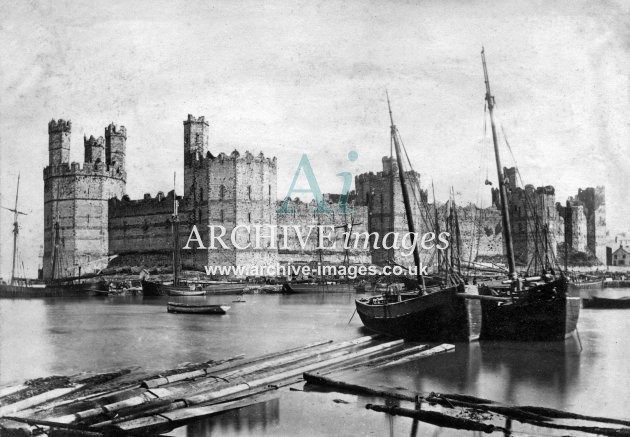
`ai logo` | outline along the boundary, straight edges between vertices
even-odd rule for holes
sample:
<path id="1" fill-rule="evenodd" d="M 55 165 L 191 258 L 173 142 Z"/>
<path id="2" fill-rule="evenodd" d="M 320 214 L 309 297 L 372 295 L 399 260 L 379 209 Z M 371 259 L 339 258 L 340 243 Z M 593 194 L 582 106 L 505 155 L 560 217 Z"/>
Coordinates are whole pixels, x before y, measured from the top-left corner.
<path id="1" fill-rule="evenodd" d="M 313 211 L 317 213 L 332 213 L 332 210 L 328 207 L 324 201 L 322 193 L 307 155 L 303 154 L 300 161 L 287 195 L 284 199 L 282 206 L 277 209 L 277 213 L 294 213 L 293 209 L 288 207 L 288 203 L 294 193 L 311 193 L 316 201 L 317 206 Z M 347 201 L 349 192 L 352 182 L 352 174 L 349 172 L 342 172 L 335 175 L 343 178 L 343 184 L 339 201 L 339 208 L 341 213 L 350 213 L 351 209 L 347 207 Z M 303 171 L 309 186 L 308 188 L 296 188 L 297 181 L 302 171 Z M 358 159 L 358 154 L 355 150 L 348 152 L 348 161 L 353 162 Z"/>

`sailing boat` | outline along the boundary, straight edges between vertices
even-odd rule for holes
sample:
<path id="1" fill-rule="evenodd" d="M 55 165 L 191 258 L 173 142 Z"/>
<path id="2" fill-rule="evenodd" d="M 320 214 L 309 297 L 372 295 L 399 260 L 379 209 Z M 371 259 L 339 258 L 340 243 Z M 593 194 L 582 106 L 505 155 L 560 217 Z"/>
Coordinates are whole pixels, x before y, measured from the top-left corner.
<path id="1" fill-rule="evenodd" d="M 10 284 L 0 284 L 0 297 L 14 297 L 34 295 L 42 293 L 45 286 L 44 284 L 38 284 L 34 285 L 28 284 L 25 279 L 21 285 L 17 279 L 16 280 L 15 274 L 17 250 L 17 243 L 19 228 L 18 219 L 19 215 L 26 215 L 26 213 L 18 210 L 18 200 L 20 176 L 18 174 L 15 204 L 13 209 L 5 207 L 2 207 L 12 212 L 14 216 L 13 227 L 13 243 L 12 266 Z"/>
<path id="2" fill-rule="evenodd" d="M 413 253 L 414 263 L 417 269 L 420 290 L 405 292 L 384 293 L 373 297 L 366 297 L 355 300 L 356 310 L 367 329 L 388 335 L 408 339 L 428 341 L 473 341 L 479 338 L 481 326 L 480 302 L 461 298 L 468 293 L 462 281 L 446 286 L 426 287 L 421 271 L 419 251 L 416 245 Z M 409 233 L 415 233 L 415 227 L 401 152 L 400 135 L 394 123 L 388 95 L 387 97 L 391 126 L 391 136 L 395 151 Z"/>
<path id="3" fill-rule="evenodd" d="M 68 283 L 64 283 L 59 280 L 54 278 L 47 284 L 41 283 L 34 283 L 25 279 L 18 280 L 15 275 L 18 247 L 18 242 L 19 226 L 18 219 L 20 215 L 26 215 L 26 213 L 18 210 L 20 175 L 18 175 L 15 201 L 14 208 L 2 207 L 14 213 L 13 229 L 13 245 L 12 262 L 11 279 L 9 284 L 0 284 L 0 297 L 44 297 L 51 296 L 86 295 L 91 291 L 98 291 L 107 285 L 102 281 L 96 282 Z M 56 237 L 58 243 L 59 237 L 59 223 L 55 222 Z M 65 281 L 70 281 L 78 279 L 86 279 L 85 277 L 69 278 Z M 55 249 L 53 257 L 53 265 L 57 258 Z M 53 266 L 53 275 L 55 269 Z"/>
<path id="4" fill-rule="evenodd" d="M 553 274 L 553 269 L 546 269 L 541 276 L 519 279 L 516 272 L 506 185 L 501 163 L 493 114 L 495 100 L 491 93 L 484 50 L 482 49 L 481 55 L 486 89 L 486 100 L 491 123 L 492 135 L 498 176 L 503 230 L 507 256 L 509 279 L 498 286 L 482 284 L 479 288 L 482 307 L 482 324 L 481 339 L 496 340 L 531 341 L 557 341 L 565 339 L 576 329 L 581 303 L 579 297 L 571 297 L 568 293 L 566 276 Z"/>
<path id="5" fill-rule="evenodd" d="M 206 292 L 203 290 L 191 290 L 189 286 L 180 284 L 179 276 L 180 270 L 180 255 L 179 232 L 179 216 L 178 211 L 179 203 L 175 191 L 175 175 L 174 175 L 173 206 L 172 224 L 173 244 L 173 281 L 172 285 L 147 280 L 143 277 L 141 283 L 144 296 L 203 296 Z"/>

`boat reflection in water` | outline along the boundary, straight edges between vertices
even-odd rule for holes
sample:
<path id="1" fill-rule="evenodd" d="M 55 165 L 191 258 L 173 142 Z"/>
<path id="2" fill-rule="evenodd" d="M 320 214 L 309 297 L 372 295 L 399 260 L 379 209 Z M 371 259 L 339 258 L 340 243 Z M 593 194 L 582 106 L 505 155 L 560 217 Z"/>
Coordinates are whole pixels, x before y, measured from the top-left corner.
<path id="1" fill-rule="evenodd" d="M 257 435 L 264 434 L 268 427 L 274 427 L 278 425 L 280 414 L 279 399 L 273 399 L 257 404 L 191 423 L 174 431 L 171 435 L 197 437 L 201 436 L 242 435 Z"/>

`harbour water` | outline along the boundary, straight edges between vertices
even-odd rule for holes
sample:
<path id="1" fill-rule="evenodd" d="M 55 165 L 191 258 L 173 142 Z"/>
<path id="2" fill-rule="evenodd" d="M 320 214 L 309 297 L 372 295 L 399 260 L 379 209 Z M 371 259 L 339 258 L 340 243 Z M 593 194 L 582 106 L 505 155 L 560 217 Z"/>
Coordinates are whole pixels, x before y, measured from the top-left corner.
<path id="1" fill-rule="evenodd" d="M 0 300 L 0 385 L 41 376 L 139 366 L 149 370 L 163 370 L 183 363 L 225 358 L 240 354 L 254 356 L 326 339 L 338 340 L 351 339 L 366 334 L 357 315 L 347 324 L 354 311 L 355 294 L 247 295 L 245 303 L 232 303 L 236 296 L 208 296 L 204 298 L 180 298 L 232 305 L 230 312 L 223 316 L 172 314 L 166 312 L 166 301 L 177 298 L 110 297 L 105 298 Z M 346 371 L 343 376 L 348 380 L 370 386 L 404 387 L 413 391 L 469 394 L 511 404 L 544 406 L 579 413 L 621 418 L 626 417 L 630 400 L 630 381 L 627 370 L 630 359 L 630 310 L 582 309 L 577 334 L 563 343 L 487 343 L 457 344 L 455 352 L 381 370 Z M 282 388 L 275 399 L 173 430 L 169 435 L 211 436 L 283 435 L 409 435 L 415 425 L 418 435 L 453 436 L 466 434 L 460 431 L 442 429 L 426 424 L 413 424 L 412 419 L 390 416 L 364 409 L 365 404 L 382 400 L 308 389 L 303 392 Z M 608 297 L 630 295 L 630 289 L 606 289 L 595 292 Z M 547 435 L 563 435 L 561 431 L 544 430 Z"/>

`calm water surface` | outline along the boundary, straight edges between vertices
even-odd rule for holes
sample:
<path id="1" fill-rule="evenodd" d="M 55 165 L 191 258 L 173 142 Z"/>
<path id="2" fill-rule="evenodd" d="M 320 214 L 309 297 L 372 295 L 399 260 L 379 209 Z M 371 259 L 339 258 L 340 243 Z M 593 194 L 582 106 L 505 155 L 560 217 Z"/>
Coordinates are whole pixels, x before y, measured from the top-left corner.
<path id="1" fill-rule="evenodd" d="M 119 297 L 74 299 L 0 300 L 0 385 L 40 376 L 136 366 L 151 370 L 162 370 L 186 362 L 197 362 L 243 354 L 254 356 L 325 339 L 341 340 L 355 338 L 366 334 L 358 317 L 347 323 L 354 310 L 354 294 L 328 295 L 248 295 L 246 303 L 232 303 L 233 296 L 209 296 L 204 299 L 210 303 L 227 303 L 233 306 L 226 316 L 171 314 L 165 311 L 166 298 Z M 627 418 L 630 399 L 630 310 L 582 309 L 578 326 L 579 334 L 563 343 L 490 343 L 456 344 L 456 352 L 386 369 L 343 373 L 347 380 L 372 386 L 381 385 L 426 392 L 463 393 L 514 404 L 547 406 L 585 414 Z M 284 387 L 276 399 L 182 427 L 169 433 L 176 436 L 250 435 L 410 435 L 412 419 L 391 417 L 364 409 L 366 402 L 383 403 L 383 400 L 317 391 L 293 392 Z M 453 436 L 467 434 L 420 424 L 418 435 Z M 608 296 L 630 295 L 630 289 L 605 289 L 597 293 Z"/>

